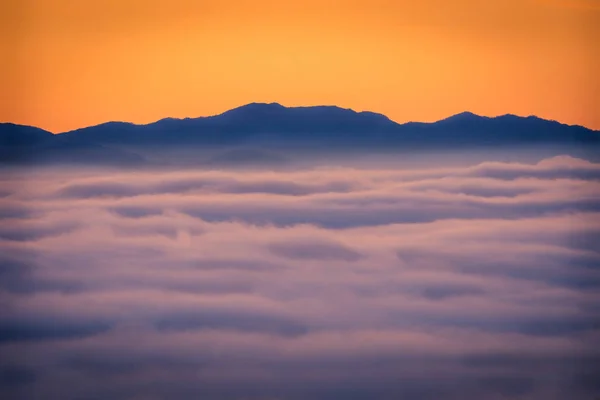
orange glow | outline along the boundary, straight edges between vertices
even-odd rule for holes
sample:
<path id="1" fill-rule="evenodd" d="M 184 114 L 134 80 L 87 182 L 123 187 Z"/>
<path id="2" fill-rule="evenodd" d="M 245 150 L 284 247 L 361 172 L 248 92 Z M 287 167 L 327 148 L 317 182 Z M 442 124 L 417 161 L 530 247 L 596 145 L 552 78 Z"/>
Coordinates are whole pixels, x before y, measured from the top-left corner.
<path id="1" fill-rule="evenodd" d="M 537 116 L 600 129 L 600 11 L 595 0 L 425 0 L 417 2 L 406 0 L 292 0 L 288 1 L 178 0 L 8 0 L 0 3 L 0 22 L 2 61 L 0 72 L 3 94 L 0 98 L 0 120 L 28 124 L 59 132 L 112 120 L 146 123 L 168 116 L 176 117 L 212 115 L 249 102 L 279 102 L 287 106 L 327 104 L 382 113 L 399 122 L 411 120 L 432 121 L 466 110 L 484 115 L 513 114 Z"/>

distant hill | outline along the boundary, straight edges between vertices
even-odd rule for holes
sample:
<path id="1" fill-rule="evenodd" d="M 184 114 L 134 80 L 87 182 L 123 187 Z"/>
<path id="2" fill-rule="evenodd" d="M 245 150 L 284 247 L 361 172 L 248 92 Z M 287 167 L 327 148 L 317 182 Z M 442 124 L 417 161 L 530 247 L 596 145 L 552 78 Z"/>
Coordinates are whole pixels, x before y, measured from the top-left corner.
<path id="1" fill-rule="evenodd" d="M 226 112 L 217 116 L 180 119 L 167 118 L 147 125 L 140 125 L 113 122 L 64 133 L 64 135 L 98 143 L 175 145 L 182 144 L 237 144 L 248 143 L 254 140 L 269 142 L 309 141 L 317 143 L 336 139 L 341 141 L 383 131 L 391 133 L 399 126 L 383 115 L 366 112 L 357 113 L 353 111 L 332 106 L 300 107 L 288 108 L 275 103 L 270 104 L 252 103 Z"/>
<path id="2" fill-rule="evenodd" d="M 90 141 L 78 139 L 74 140 L 65 135 L 55 135 L 47 131 L 38 128 L 7 123 L 0 123 L 0 164 L 8 165 L 19 164 L 35 164 L 58 163 L 128 165 L 139 165 L 144 163 L 144 158 L 134 153 L 114 147 L 109 147 Z"/>
<path id="3" fill-rule="evenodd" d="M 3 163 L 44 161 L 97 162 L 135 164 L 145 161 L 137 153 L 147 148 L 157 148 L 167 150 L 171 148 L 200 149 L 229 149 L 233 147 L 246 146 L 263 149 L 288 147 L 329 151 L 392 149 L 429 149 L 455 147 L 507 146 L 557 144 L 591 146 L 600 146 L 600 133 L 580 126 L 572 126 L 538 118 L 507 115 L 491 118 L 465 112 L 434 123 L 412 123 L 399 124 L 380 114 L 369 112 L 358 112 L 333 106 L 297 107 L 285 107 L 276 103 L 252 103 L 228 111 L 216 116 L 180 119 L 168 118 L 144 125 L 121 122 L 111 122 L 54 135 L 39 128 L 0 123 L 0 156 Z"/>

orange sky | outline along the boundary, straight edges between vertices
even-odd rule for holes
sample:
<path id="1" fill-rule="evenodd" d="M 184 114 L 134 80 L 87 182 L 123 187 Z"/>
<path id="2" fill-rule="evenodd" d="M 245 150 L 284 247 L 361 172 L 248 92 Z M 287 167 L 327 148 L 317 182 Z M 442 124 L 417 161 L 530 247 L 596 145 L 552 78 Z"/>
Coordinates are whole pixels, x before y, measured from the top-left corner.
<path id="1" fill-rule="evenodd" d="M 0 77 L 3 93 L 0 97 L 0 120 L 33 125 L 58 132 L 112 120 L 146 123 L 165 117 L 201 116 L 215 114 L 249 102 L 279 102 L 285 105 L 333 104 L 349 108 L 382 112 L 398 122 L 413 120 L 432 121 L 466 110 L 485 115 L 513 114 L 538 116 L 600 129 L 600 0 L 339 0 L 205 0 L 5 0 L 0 3 L 1 52 Z"/>

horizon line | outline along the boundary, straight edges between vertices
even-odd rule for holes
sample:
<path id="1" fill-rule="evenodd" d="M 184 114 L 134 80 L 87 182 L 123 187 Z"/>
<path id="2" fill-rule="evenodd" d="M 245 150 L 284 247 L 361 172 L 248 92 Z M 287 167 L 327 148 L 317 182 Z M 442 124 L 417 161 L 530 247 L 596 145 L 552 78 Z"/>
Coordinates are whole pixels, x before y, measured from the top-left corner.
<path id="1" fill-rule="evenodd" d="M 401 122 L 394 121 L 386 115 L 375 111 L 367 110 L 362 110 L 358 111 L 352 108 L 347 108 L 331 104 L 323 104 L 292 106 L 286 106 L 278 102 L 251 102 L 228 109 L 216 114 L 181 117 L 165 117 L 145 123 L 137 123 L 129 121 L 117 120 L 110 120 L 65 131 L 55 132 L 33 125 L 21 124 L 3 120 L 0 124 L 9 124 L 40 129 L 55 135 L 59 135 L 80 130 L 104 125 L 113 123 L 134 125 L 135 126 L 146 126 L 167 120 L 175 120 L 180 121 L 193 119 L 197 119 L 217 117 L 231 111 L 253 105 L 270 106 L 278 106 L 287 109 L 312 108 L 327 107 L 350 111 L 358 114 L 363 113 L 369 113 L 379 115 L 398 125 L 415 124 L 433 124 L 441 122 L 457 116 L 466 115 L 486 119 L 492 119 L 510 116 L 526 119 L 533 118 L 551 122 L 555 122 L 565 126 L 578 127 L 596 132 L 600 131 L 580 124 L 569 124 L 553 119 L 543 118 L 533 114 L 525 116 L 517 114 L 509 113 L 494 115 L 482 115 L 467 110 L 436 120 L 428 122 L 412 120 Z"/>

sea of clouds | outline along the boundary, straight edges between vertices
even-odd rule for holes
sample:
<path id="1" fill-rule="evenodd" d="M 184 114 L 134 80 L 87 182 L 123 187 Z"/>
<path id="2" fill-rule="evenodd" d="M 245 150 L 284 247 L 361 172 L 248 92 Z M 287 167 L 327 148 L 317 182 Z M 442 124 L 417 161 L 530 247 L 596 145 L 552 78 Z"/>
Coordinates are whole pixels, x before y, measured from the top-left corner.
<path id="1" fill-rule="evenodd" d="M 280 171 L 254 170 L 122 170 L 47 168 L 17 170 L 3 175 L 0 184 L 0 398 L 7 399 L 229 399 L 233 400 L 322 399 L 555 399 L 592 400 L 600 391 L 600 164 L 562 155 L 531 164 L 490 162 L 469 166 L 416 168 L 319 167 Z"/>

